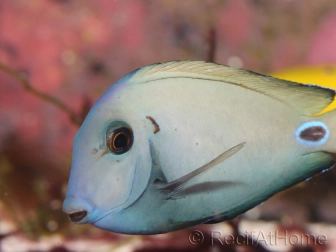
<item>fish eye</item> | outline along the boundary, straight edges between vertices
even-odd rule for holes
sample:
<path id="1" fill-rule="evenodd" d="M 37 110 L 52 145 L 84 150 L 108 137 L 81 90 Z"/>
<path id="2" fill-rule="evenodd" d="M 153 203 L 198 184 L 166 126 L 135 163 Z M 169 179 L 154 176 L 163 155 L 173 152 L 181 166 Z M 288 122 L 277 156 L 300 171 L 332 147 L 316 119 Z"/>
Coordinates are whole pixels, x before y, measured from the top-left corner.
<path id="1" fill-rule="evenodd" d="M 109 150 L 114 154 L 119 155 L 125 153 L 132 147 L 133 141 L 133 133 L 131 127 L 129 127 L 126 123 L 120 122 L 112 122 L 108 127 L 106 133 L 106 143 Z"/>

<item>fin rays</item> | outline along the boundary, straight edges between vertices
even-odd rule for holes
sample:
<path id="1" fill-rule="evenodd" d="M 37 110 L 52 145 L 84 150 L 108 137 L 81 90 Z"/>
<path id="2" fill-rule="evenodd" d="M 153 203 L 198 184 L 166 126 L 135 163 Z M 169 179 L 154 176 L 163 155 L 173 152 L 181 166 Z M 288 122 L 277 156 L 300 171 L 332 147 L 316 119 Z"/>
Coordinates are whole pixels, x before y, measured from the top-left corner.
<path id="1" fill-rule="evenodd" d="M 213 63 L 198 61 L 172 61 L 174 62 L 160 63 L 151 65 L 138 70 L 128 81 L 130 84 L 143 83 L 171 78 L 189 78 L 212 81 L 218 81 L 226 84 L 239 86 L 260 93 L 287 104 L 296 109 L 303 115 L 312 115 L 320 112 L 332 102 L 335 96 L 335 91 L 333 90 L 313 85 L 306 85 L 279 79 L 245 70 L 233 68 Z"/>
<path id="2" fill-rule="evenodd" d="M 172 196 L 177 195 L 182 190 L 184 185 L 189 181 L 200 174 L 206 171 L 224 161 L 229 158 L 236 153 L 242 148 L 244 147 L 245 143 L 246 142 L 243 142 L 226 151 L 208 163 L 189 173 L 177 179 L 170 182 L 166 183 L 161 182 L 156 185 L 158 190 L 163 191 L 170 192 Z"/>

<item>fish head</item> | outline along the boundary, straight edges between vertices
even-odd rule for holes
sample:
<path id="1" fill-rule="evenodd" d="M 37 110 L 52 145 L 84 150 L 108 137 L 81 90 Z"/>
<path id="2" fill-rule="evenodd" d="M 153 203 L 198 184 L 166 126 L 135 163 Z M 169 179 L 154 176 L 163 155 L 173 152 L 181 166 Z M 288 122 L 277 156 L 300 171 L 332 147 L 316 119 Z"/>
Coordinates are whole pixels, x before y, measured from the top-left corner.
<path id="1" fill-rule="evenodd" d="M 63 204 L 63 211 L 67 213 L 72 221 L 79 224 L 88 223 L 94 224 L 107 216 L 114 216 L 118 219 L 118 214 L 128 207 L 138 199 L 146 188 L 150 177 L 152 162 L 150 152 L 150 145 L 148 137 L 148 124 L 145 117 L 140 117 L 136 110 L 136 104 L 119 99 L 127 90 L 125 81 L 120 81 L 115 84 L 96 102 L 78 131 L 74 140 L 73 157 L 66 198 Z M 113 222 L 102 228 L 114 230 Z"/>

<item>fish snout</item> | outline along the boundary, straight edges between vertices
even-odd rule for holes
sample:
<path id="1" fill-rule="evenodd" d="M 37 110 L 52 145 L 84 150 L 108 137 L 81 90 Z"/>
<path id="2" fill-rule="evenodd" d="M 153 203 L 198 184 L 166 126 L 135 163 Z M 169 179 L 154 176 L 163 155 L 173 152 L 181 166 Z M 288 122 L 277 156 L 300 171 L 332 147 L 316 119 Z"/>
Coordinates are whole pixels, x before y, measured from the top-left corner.
<path id="1" fill-rule="evenodd" d="M 85 223 L 90 222 L 90 217 L 92 213 L 93 213 L 95 209 L 95 205 L 91 200 L 84 198 L 77 198 L 72 196 L 68 196 L 65 200 L 63 204 L 63 211 L 68 214 L 71 221 L 78 224 L 82 224 Z"/>

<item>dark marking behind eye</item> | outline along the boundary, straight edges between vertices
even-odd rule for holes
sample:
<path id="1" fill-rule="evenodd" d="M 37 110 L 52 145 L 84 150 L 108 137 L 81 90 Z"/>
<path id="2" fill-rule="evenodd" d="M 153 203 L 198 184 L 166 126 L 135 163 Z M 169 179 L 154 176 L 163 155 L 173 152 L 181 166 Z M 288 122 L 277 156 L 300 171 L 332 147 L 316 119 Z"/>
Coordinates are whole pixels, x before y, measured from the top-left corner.
<path id="1" fill-rule="evenodd" d="M 155 134 L 160 131 L 160 128 L 156 121 L 155 121 L 153 117 L 149 116 L 146 116 L 146 118 L 150 120 L 154 126 L 154 132 L 153 133 Z"/>
<path id="2" fill-rule="evenodd" d="M 324 138 L 326 134 L 326 130 L 323 127 L 319 126 L 312 126 L 314 127 L 310 127 L 302 131 L 299 136 L 300 136 L 301 139 L 308 141 L 316 142 Z"/>

